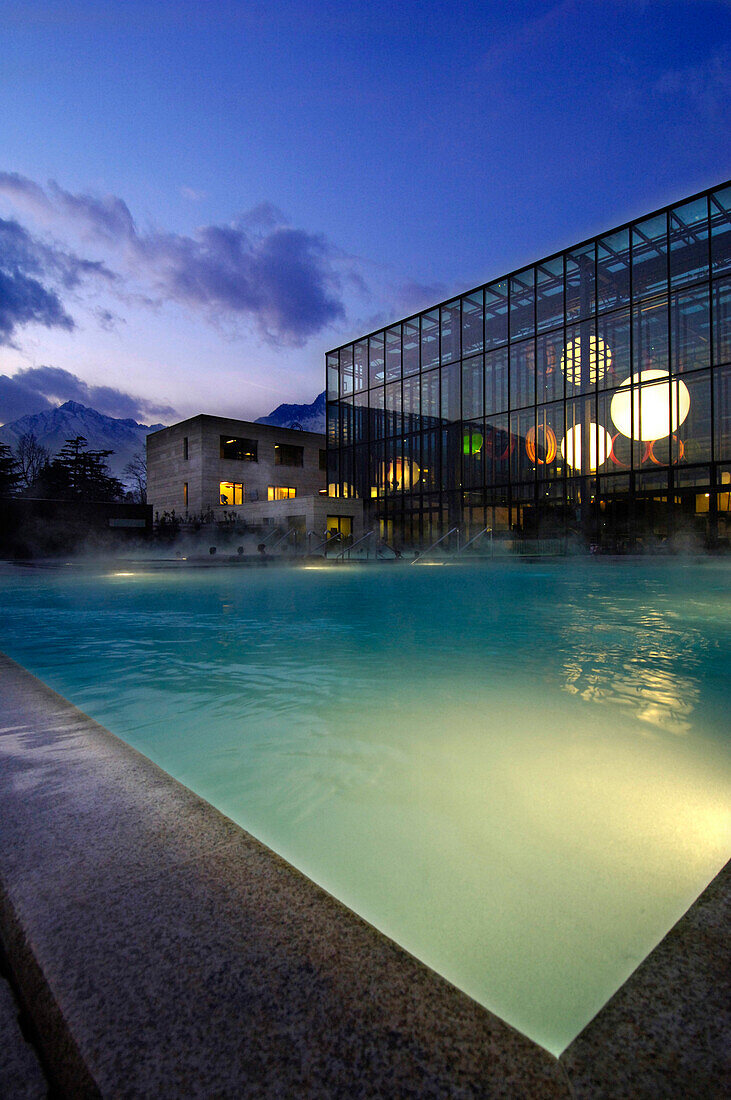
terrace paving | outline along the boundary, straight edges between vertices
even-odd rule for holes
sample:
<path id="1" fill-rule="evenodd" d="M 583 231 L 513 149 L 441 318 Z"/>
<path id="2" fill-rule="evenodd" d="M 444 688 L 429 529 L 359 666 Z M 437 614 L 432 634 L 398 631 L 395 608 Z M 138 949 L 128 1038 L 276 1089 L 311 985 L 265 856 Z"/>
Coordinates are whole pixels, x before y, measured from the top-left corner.
<path id="1" fill-rule="evenodd" d="M 719 879 L 558 1061 L 414 959 L 205 802 L 9 659 L 0 654 L 0 688 L 4 701 L 0 746 L 0 933 L 25 1007 L 34 1021 L 54 1085 L 63 1096 L 84 1097 L 519 1097 L 686 1096 L 691 1078 L 699 1095 L 714 1096 L 722 1075 L 716 1028 L 706 1018 L 723 1004 L 717 975 L 721 902 L 728 894 L 728 876 Z M 669 1091 L 680 1064 L 682 1091 Z"/>

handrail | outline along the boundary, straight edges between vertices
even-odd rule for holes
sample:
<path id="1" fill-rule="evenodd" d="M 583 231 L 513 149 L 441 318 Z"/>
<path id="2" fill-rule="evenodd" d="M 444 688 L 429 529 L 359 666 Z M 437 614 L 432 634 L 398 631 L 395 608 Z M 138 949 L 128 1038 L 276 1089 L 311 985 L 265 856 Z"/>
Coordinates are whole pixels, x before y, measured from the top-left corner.
<path id="1" fill-rule="evenodd" d="M 338 540 L 342 537 L 338 531 L 335 534 L 329 535 L 314 548 L 308 547 L 308 553 L 313 553 L 323 547 L 327 547 L 330 542 L 334 540 Z M 317 537 L 317 533 L 313 531 L 308 531 L 307 533 L 308 537 L 313 536 Z"/>
<path id="2" fill-rule="evenodd" d="M 343 557 L 346 553 L 350 554 L 350 552 L 367 539 L 371 537 L 375 533 L 374 529 L 371 529 L 354 543 L 347 547 L 337 554 L 333 560 L 337 560 L 338 558 Z"/>
<path id="3" fill-rule="evenodd" d="M 492 536 L 492 528 L 486 527 L 480 531 L 462 547 L 457 551 L 457 555 L 460 555 L 479 538 L 488 533 Z"/>
<path id="4" fill-rule="evenodd" d="M 270 550 L 272 550 L 278 546 L 282 542 L 289 537 L 294 533 L 296 534 L 296 529 L 290 526 L 280 538 L 269 547 Z"/>
<path id="5" fill-rule="evenodd" d="M 419 554 L 413 560 L 411 563 L 413 565 L 432 550 L 443 541 L 454 533 L 459 533 L 460 528 L 456 525 L 437 540 L 426 550 Z"/>
<path id="6" fill-rule="evenodd" d="M 260 544 L 266 544 L 268 540 L 278 533 L 281 529 L 279 525 L 277 524 L 273 526 L 273 530 L 270 532 L 260 540 Z"/>

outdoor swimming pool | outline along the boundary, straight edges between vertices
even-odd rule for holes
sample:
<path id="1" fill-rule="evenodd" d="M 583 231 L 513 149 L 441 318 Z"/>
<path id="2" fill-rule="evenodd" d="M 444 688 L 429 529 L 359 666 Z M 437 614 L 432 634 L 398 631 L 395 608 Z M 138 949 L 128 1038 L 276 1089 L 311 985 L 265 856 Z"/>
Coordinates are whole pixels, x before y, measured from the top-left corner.
<path id="1" fill-rule="evenodd" d="M 423 567 L 158 569 L 124 564 L 109 569 L 22 570 L 7 566 L 0 575 L 0 648 L 254 834 L 408 950 L 554 1054 L 560 1053 L 687 908 L 728 858 L 730 770 L 728 746 L 729 569 L 723 562 L 589 562 Z"/>

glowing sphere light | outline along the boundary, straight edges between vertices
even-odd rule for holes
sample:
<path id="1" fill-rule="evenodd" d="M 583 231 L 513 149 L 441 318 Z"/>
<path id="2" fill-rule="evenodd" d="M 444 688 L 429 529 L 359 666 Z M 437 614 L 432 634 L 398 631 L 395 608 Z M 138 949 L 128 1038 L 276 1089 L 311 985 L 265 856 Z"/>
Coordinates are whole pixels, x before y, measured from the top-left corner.
<path id="1" fill-rule="evenodd" d="M 484 442 L 483 437 L 478 431 L 472 431 L 464 434 L 463 439 L 463 452 L 465 456 L 473 456 L 481 451 Z"/>
<path id="2" fill-rule="evenodd" d="M 602 338 L 590 334 L 589 339 L 589 351 L 588 380 L 591 385 L 595 385 L 604 375 L 611 365 L 612 359 L 611 350 Z M 574 386 L 580 386 L 582 382 L 582 357 L 581 338 L 577 336 L 574 340 L 568 342 L 561 357 L 561 367 L 568 382 Z"/>
<path id="3" fill-rule="evenodd" d="M 644 371 L 625 380 L 620 386 L 612 398 L 610 409 L 611 418 L 620 433 L 630 438 L 643 441 L 662 439 L 675 432 L 688 416 L 690 405 L 690 396 L 687 386 L 679 379 L 671 380 L 667 372 L 653 369 Z"/>
<path id="4" fill-rule="evenodd" d="M 589 426 L 590 439 L 589 444 L 589 471 L 593 472 L 605 462 L 610 453 L 612 442 L 611 437 L 607 431 L 592 422 Z M 580 470 L 582 454 L 581 449 L 582 425 L 576 424 L 567 434 L 561 442 L 560 450 L 562 457 L 573 469 Z"/>
<path id="5" fill-rule="evenodd" d="M 409 491 L 420 479 L 421 472 L 417 463 L 409 459 L 398 459 L 382 467 L 382 475 L 387 489 L 392 491 L 401 490 Z"/>

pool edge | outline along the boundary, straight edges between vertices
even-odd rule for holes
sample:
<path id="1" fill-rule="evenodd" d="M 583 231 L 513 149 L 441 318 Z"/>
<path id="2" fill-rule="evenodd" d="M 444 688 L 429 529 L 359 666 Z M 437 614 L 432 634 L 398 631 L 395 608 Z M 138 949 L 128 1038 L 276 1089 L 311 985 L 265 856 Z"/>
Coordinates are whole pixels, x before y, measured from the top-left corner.
<path id="1" fill-rule="evenodd" d="M 552 1056 L 451 986 L 205 802 L 3 654 L 0 663 L 4 718 L 0 739 L 0 814 L 6 843 L 0 851 L 0 929 L 23 1001 L 37 1023 L 46 1059 L 66 1096 L 125 1095 L 310 1096 L 566 1096 L 563 1071 Z"/>
<path id="2" fill-rule="evenodd" d="M 6 656 L 0 654 L 0 681 L 6 702 L 1 747 L 19 719 L 25 744 L 15 746 L 14 766 L 0 774 L 0 813 L 15 832 L 14 854 L 0 853 L 0 929 L 23 996 L 46 1042 L 46 1058 L 67 1075 L 62 1087 L 75 1096 L 108 1095 L 137 1072 L 140 1095 L 162 1087 L 161 1095 L 273 1095 L 278 1088 L 307 1089 L 310 1096 L 394 1095 L 396 1090 L 416 1090 L 418 1096 L 666 1096 L 688 1094 L 687 1078 L 708 1083 L 703 1095 L 714 1095 L 723 1067 L 708 1041 L 709 986 L 722 948 L 720 915 L 730 896 L 728 865 L 558 1060 L 439 977 L 201 799 Z M 199 979 L 175 986 L 174 965 L 160 963 L 160 946 L 173 953 L 195 934 L 195 965 L 220 980 L 219 1003 L 243 1020 L 256 1001 L 276 1022 L 274 1038 L 257 1024 L 242 1055 L 240 1029 L 212 1028 L 216 1005 L 182 1013 L 176 999 L 209 988 Z M 141 934 L 142 956 L 132 943 L 137 976 L 146 993 L 114 991 L 115 1013 L 103 1002 L 114 974 L 129 982 L 131 971 L 118 956 L 130 930 Z M 133 1029 L 151 1025 L 145 1009 L 153 992 L 167 1001 L 161 1014 L 175 1026 L 146 1037 L 142 1067 Z M 78 880 L 49 914 L 51 880 L 68 887 L 69 859 Z M 235 989 L 220 972 L 222 964 L 240 966 L 245 984 Z M 200 1093 L 193 1086 L 190 1046 L 195 1035 Z M 235 938 L 225 952 L 218 941 L 220 920 Z M 46 852 L 49 821 L 62 852 Z M 693 993 L 692 1004 L 680 1004 L 677 981 Z M 296 1008 L 281 995 L 296 979 Z M 144 906 L 155 899 L 153 924 L 144 924 Z M 124 848 L 132 836 L 145 843 L 138 854 Z M 103 1021 L 121 1017 L 124 1027 L 103 1028 Z M 80 915 L 87 948 L 79 950 Z M 179 1063 L 182 1052 L 187 1069 L 184 1086 Z M 115 827 L 100 837 L 101 820 Z M 243 919 L 253 942 L 240 936 Z M 723 991 L 715 990 L 719 1011 L 723 1008 Z M 12 785 L 25 784 L 24 798 Z"/>

